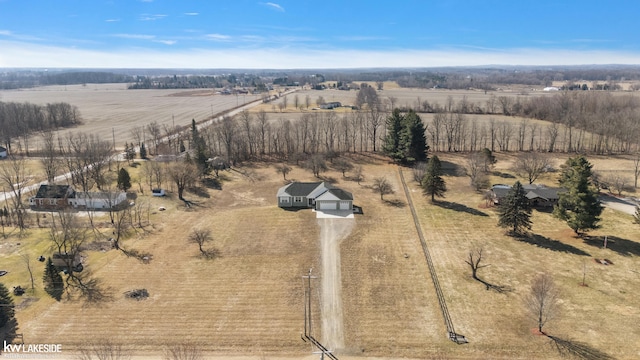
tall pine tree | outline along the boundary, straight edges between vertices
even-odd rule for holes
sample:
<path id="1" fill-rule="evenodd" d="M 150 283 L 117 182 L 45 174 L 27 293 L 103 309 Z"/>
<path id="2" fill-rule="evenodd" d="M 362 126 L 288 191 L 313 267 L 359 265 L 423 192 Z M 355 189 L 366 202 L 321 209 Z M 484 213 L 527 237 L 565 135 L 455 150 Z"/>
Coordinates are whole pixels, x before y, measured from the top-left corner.
<path id="1" fill-rule="evenodd" d="M 63 279 L 58 270 L 53 264 L 51 258 L 49 257 L 45 265 L 45 269 L 43 279 L 45 290 L 50 296 L 60 302 L 64 291 L 64 284 Z"/>
<path id="2" fill-rule="evenodd" d="M 428 162 L 421 184 L 423 188 L 424 193 L 431 196 L 431 202 L 435 201 L 435 196 L 444 197 L 444 193 L 447 191 L 445 182 L 442 177 L 442 169 L 440 160 L 437 156 L 433 156 Z"/>
<path id="3" fill-rule="evenodd" d="M 386 123 L 387 129 L 387 134 L 383 148 L 384 152 L 396 161 L 402 163 L 412 163 L 418 161 L 426 161 L 428 146 L 427 148 L 425 129 L 424 125 L 420 117 L 412 110 L 405 114 L 402 114 L 399 109 L 394 109 L 392 113 L 387 119 Z"/>
<path id="4" fill-rule="evenodd" d="M 118 173 L 117 183 L 117 187 L 121 190 L 126 191 L 131 188 L 131 179 L 130 175 L 126 169 L 121 167 Z"/>
<path id="5" fill-rule="evenodd" d="M 10 322 L 14 319 L 14 305 L 13 300 L 10 294 L 8 289 L 3 285 L 5 284 L 0 283 L 0 329 L 5 325 Z"/>
<path id="6" fill-rule="evenodd" d="M 578 156 L 573 158 L 569 158 L 563 166 L 559 182 L 566 191 L 559 194 L 559 199 L 554 209 L 554 215 L 560 219 L 566 221 L 569 226 L 578 236 L 589 230 L 599 228 L 598 224 L 603 208 L 597 197 L 598 191 L 591 182 L 592 172 L 592 166 L 584 156 Z"/>
<path id="7" fill-rule="evenodd" d="M 140 158 L 142 159 L 146 159 L 147 157 L 147 151 L 144 143 L 142 143 L 139 150 Z"/>
<path id="8" fill-rule="evenodd" d="M 517 181 L 504 198 L 500 200 L 500 204 L 498 208 L 499 220 L 498 225 L 505 228 L 510 228 L 512 234 L 517 235 L 522 234 L 527 230 L 531 229 L 532 224 L 530 219 L 531 215 L 531 207 L 521 183 Z"/>

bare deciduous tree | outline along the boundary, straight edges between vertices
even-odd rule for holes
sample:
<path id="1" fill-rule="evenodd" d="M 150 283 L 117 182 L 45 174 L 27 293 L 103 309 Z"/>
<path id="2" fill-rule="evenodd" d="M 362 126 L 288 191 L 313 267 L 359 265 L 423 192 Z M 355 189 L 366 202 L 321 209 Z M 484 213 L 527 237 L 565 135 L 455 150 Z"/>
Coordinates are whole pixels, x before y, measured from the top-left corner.
<path id="1" fill-rule="evenodd" d="M 212 233 L 210 229 L 196 228 L 198 229 L 193 229 L 189 235 L 188 240 L 190 243 L 194 243 L 198 245 L 200 251 L 202 256 L 206 258 L 213 258 L 218 256 L 218 250 L 214 248 L 210 249 L 203 249 L 204 244 L 213 240 Z"/>
<path id="2" fill-rule="evenodd" d="M 0 182 L 12 193 L 11 202 L 13 211 L 17 217 L 17 224 L 22 234 L 26 226 L 25 219 L 26 214 L 23 203 L 23 194 L 30 181 L 30 176 L 26 166 L 25 159 L 10 155 L 7 160 L 4 160 L 0 169 Z"/>
<path id="3" fill-rule="evenodd" d="M 292 168 L 285 164 L 279 164 L 281 165 L 276 165 L 276 167 L 275 167 L 277 172 L 283 175 L 283 178 L 286 182 L 286 175 L 291 172 Z"/>
<path id="4" fill-rule="evenodd" d="M 559 294 L 552 277 L 546 273 L 539 274 L 532 280 L 529 294 L 526 295 L 525 302 L 526 308 L 530 315 L 535 319 L 539 333 L 543 333 L 543 326 L 558 316 L 559 308 L 558 299 L 559 301 Z"/>
<path id="5" fill-rule="evenodd" d="M 376 192 L 380 194 L 381 198 L 381 200 L 384 200 L 382 196 L 394 193 L 394 191 L 393 187 L 389 181 L 384 177 L 379 177 L 374 179 L 372 188 Z"/>
<path id="6" fill-rule="evenodd" d="M 177 188 L 179 200 L 184 200 L 183 194 L 185 189 L 195 183 L 198 178 L 198 170 L 194 164 L 183 162 L 175 162 L 168 166 L 167 171 L 169 178 L 173 181 Z"/>
<path id="7" fill-rule="evenodd" d="M 78 357 L 79 360 L 91 360 L 95 358 L 99 360 L 127 360 L 131 359 L 131 351 L 125 345 L 113 343 L 111 340 L 105 340 L 97 343 L 85 343 L 80 347 Z"/>
<path id="8" fill-rule="evenodd" d="M 181 344 L 176 344 L 166 347 L 164 353 L 163 360 L 203 360 L 204 358 L 200 349 L 199 345 L 192 343 L 183 343 Z"/>
<path id="9" fill-rule="evenodd" d="M 527 152 L 519 155 L 516 159 L 513 170 L 519 175 L 528 179 L 529 184 L 531 184 L 536 180 L 544 173 L 546 172 L 550 165 L 549 158 L 543 154 L 535 152 Z"/>
<path id="10" fill-rule="evenodd" d="M 360 186 L 360 182 L 364 180 L 364 177 L 363 170 L 362 166 L 357 166 L 354 171 L 352 179 L 353 178 Z"/>

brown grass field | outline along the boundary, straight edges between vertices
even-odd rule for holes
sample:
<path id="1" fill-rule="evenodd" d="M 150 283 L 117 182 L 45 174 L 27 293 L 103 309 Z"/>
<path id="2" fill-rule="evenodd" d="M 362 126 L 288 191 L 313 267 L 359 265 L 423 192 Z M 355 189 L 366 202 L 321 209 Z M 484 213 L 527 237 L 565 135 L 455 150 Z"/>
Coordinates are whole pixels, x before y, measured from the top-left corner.
<path id="1" fill-rule="evenodd" d="M 534 212 L 533 239 L 528 242 L 511 239 L 498 226 L 494 208 L 485 208 L 482 197 L 469 189 L 467 177 L 446 175 L 448 191 L 444 200 L 433 205 L 423 197 L 408 168 L 404 171 L 456 330 L 470 339 L 467 345 L 457 345 L 448 340 L 438 304 L 398 175 L 398 167 L 376 156 L 353 155 L 352 160 L 365 168 L 365 180 L 359 185 L 333 170 L 322 175 L 352 193 L 365 214 L 356 216 L 355 230 L 341 244 L 345 347 L 336 353 L 342 359 L 369 358 L 500 359 L 556 358 L 560 357 L 546 338 L 530 333 L 536 324 L 524 314 L 522 302 L 530 280 L 537 272 L 551 272 L 562 292 L 562 314 L 545 328 L 548 333 L 619 359 L 632 359 L 640 356 L 638 320 L 640 313 L 639 237 L 630 216 L 605 209 L 601 229 L 590 233 L 592 240 L 575 239 L 567 226 L 546 213 Z M 34 259 L 49 252 L 46 230 L 34 228 L 22 240 L 14 234 L 0 243 L 0 268 L 10 272 L 1 279 L 7 286 L 28 286 L 28 275 L 19 253 L 29 253 L 35 271 L 36 293 L 17 298 L 19 329 L 27 343 L 62 343 L 69 353 L 86 342 L 113 341 L 131 346 L 139 354 L 158 354 L 163 345 L 187 341 L 199 343 L 211 357 L 244 356 L 258 358 L 312 358 L 310 347 L 299 339 L 303 328 L 303 285 L 301 276 L 320 266 L 319 229 L 312 211 L 287 212 L 276 207 L 274 194 L 284 183 L 271 164 L 247 164 L 238 171 L 221 172 L 222 190 L 209 190 L 207 197 L 186 194 L 197 205 L 187 210 L 175 196 L 151 199 L 154 208 L 165 205 L 168 211 L 152 213 L 153 231 L 143 236 L 134 235 L 123 242 L 123 246 L 153 253 L 153 260 L 146 265 L 115 250 L 87 251 L 87 269 L 103 282 L 111 297 L 102 303 L 94 304 L 68 300 L 58 303 L 47 297 L 42 288 L 42 264 Z M 498 295 L 472 279 L 464 257 L 473 244 L 484 244 L 489 267 L 481 269 L 478 276 L 492 283 L 511 287 L 514 291 Z M 213 260 L 200 259 L 196 245 L 185 241 L 190 229 L 201 227 L 212 229 L 215 240 L 207 246 L 216 247 L 222 256 Z M 397 191 L 383 200 L 370 189 L 373 178 L 385 175 Z M 151 297 L 140 302 L 124 298 L 123 292 L 146 287 Z M 315 180 L 308 172 L 296 167 L 287 179 L 306 181 Z M 447 168 L 465 162 L 461 155 L 440 154 Z M 500 155 L 496 170 L 508 173 L 512 158 Z M 614 265 L 607 266 L 596 264 L 593 258 L 608 258 Z M 603 249 L 600 236 L 609 235 L 609 249 Z M 587 288 L 580 286 L 585 264 Z M 318 310 L 314 311 L 314 324 L 321 324 Z M 493 183 L 516 180 L 495 177 Z M 318 338 L 323 338 L 319 326 L 313 327 Z M 554 174 L 542 180 L 553 184 Z M 314 310 L 319 308 L 315 289 Z M 596 165 L 609 161 L 594 159 Z"/>

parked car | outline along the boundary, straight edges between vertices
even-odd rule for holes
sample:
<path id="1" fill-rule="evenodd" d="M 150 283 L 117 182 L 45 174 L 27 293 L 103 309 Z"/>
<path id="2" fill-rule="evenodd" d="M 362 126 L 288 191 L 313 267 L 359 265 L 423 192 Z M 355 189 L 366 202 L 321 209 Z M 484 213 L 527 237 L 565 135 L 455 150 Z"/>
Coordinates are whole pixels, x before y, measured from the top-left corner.
<path id="1" fill-rule="evenodd" d="M 161 197 L 165 196 L 165 192 L 164 189 L 156 188 L 157 189 L 152 189 L 152 195 L 154 196 Z"/>

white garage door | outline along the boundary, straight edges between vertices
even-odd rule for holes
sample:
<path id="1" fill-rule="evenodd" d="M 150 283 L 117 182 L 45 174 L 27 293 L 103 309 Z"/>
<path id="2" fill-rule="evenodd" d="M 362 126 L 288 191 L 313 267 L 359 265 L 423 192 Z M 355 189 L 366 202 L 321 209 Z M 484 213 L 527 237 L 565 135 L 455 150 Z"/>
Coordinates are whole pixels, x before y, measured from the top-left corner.
<path id="1" fill-rule="evenodd" d="M 339 206 L 340 210 L 349 210 L 350 208 L 350 206 L 349 201 L 340 201 Z"/>
<path id="2" fill-rule="evenodd" d="M 328 202 L 321 201 L 323 202 L 319 202 L 319 209 L 322 210 L 336 210 L 337 208 L 337 203 L 333 201 L 326 201 Z"/>

